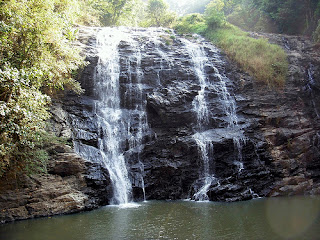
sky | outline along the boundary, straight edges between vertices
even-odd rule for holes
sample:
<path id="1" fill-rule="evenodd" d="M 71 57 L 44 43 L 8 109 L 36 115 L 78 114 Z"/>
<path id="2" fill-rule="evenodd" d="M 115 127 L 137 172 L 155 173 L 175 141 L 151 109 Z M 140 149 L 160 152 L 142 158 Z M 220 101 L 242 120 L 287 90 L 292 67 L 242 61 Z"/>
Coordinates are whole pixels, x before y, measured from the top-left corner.
<path id="1" fill-rule="evenodd" d="M 203 11 L 205 7 L 210 1 L 211 0 L 166 0 L 166 1 L 170 6 L 171 10 L 175 11 L 180 15 L 187 14 L 185 13 L 199 12 L 203 12 Z"/>

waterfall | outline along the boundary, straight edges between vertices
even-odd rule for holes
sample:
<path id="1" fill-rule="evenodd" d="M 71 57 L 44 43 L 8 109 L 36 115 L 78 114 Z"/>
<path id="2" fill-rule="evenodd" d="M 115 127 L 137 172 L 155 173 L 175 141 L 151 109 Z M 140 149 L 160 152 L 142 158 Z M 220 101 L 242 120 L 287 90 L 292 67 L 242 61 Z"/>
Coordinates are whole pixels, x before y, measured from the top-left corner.
<path id="1" fill-rule="evenodd" d="M 123 140 L 124 135 L 125 123 L 123 120 L 123 112 L 120 108 L 120 99 L 119 82 L 120 70 L 118 50 L 117 47 L 123 36 L 122 32 L 105 28 L 98 33 L 97 38 L 97 48 L 99 52 L 99 60 L 96 69 L 96 74 L 94 78 L 95 82 L 96 91 L 99 98 L 96 102 L 95 106 L 100 132 L 99 144 L 98 147 L 101 152 L 102 158 L 102 162 L 109 172 L 113 187 L 114 195 L 112 201 L 113 204 L 125 204 L 129 202 L 131 197 L 131 184 L 128 177 L 128 173 L 124 156 L 120 145 Z"/>
<path id="2" fill-rule="evenodd" d="M 161 80 L 161 72 L 165 70 L 171 70 L 171 68 L 174 64 L 172 59 L 168 56 L 166 52 L 162 50 L 161 46 L 163 45 L 163 40 L 161 36 L 162 36 L 164 29 L 158 28 L 150 28 L 145 32 L 140 34 L 147 39 L 145 44 L 149 43 L 153 45 L 155 52 L 158 56 L 160 61 L 159 64 L 159 68 L 155 69 L 155 70 L 157 74 L 157 85 L 162 85 Z M 173 34 L 169 29 L 165 30 L 168 31 L 172 33 Z"/>
<path id="3" fill-rule="evenodd" d="M 193 199 L 201 201 L 209 200 L 208 192 L 212 187 L 223 183 L 214 169 L 221 167 L 215 164 L 215 145 L 233 143 L 234 154 L 227 154 L 234 158 L 232 171 L 238 170 L 239 175 L 244 168 L 242 158 L 242 148 L 245 138 L 237 116 L 235 100 L 228 90 L 231 81 L 224 75 L 220 73 L 224 63 L 220 58 L 218 50 L 210 44 L 199 38 L 191 40 L 181 38 L 166 30 L 154 28 L 150 29 L 130 28 L 98 28 L 96 32 L 96 48 L 98 60 L 93 78 L 93 91 L 87 96 L 95 107 L 88 106 L 84 112 L 85 116 L 81 118 L 76 113 L 71 117 L 74 128 L 74 143 L 75 149 L 81 156 L 89 161 L 101 164 L 108 170 L 111 179 L 113 195 L 110 200 L 111 204 L 126 204 L 136 199 L 146 199 L 157 186 L 152 177 L 153 172 L 157 172 L 165 160 L 170 161 L 171 156 L 180 161 L 186 141 L 190 141 L 197 146 L 199 158 L 202 162 L 201 169 L 193 174 Z M 172 146 L 168 145 L 167 133 L 177 134 L 173 136 L 180 141 L 172 141 Z M 154 158 L 151 148 L 155 143 L 156 149 Z M 179 109 L 180 113 L 175 117 L 175 112 L 170 109 Z M 188 121 L 180 120 L 181 116 L 186 116 Z M 147 117 L 147 103 L 150 111 Z M 151 129 L 148 123 L 148 117 L 151 126 L 156 126 Z M 190 163 L 197 167 L 199 163 Z M 163 145 L 166 149 L 160 151 Z"/>
<path id="4" fill-rule="evenodd" d="M 219 63 L 222 61 L 218 58 L 212 60 L 208 58 L 204 49 L 205 47 L 210 48 L 211 51 L 217 53 L 217 50 L 212 46 L 206 46 L 204 42 L 196 43 L 181 39 L 190 55 L 193 65 L 193 70 L 200 84 L 200 89 L 197 96 L 194 98 L 193 103 L 194 110 L 197 115 L 197 132 L 193 136 L 198 146 L 201 158 L 203 162 L 203 167 L 198 182 L 200 182 L 200 187 L 197 187 L 197 192 L 193 195 L 193 199 L 201 201 L 209 200 L 207 193 L 210 187 L 213 182 L 219 183 L 212 170 L 210 172 L 210 159 L 214 159 L 213 152 L 212 135 L 213 133 L 208 130 L 209 126 L 210 118 L 206 94 L 208 90 L 217 93 L 226 118 L 227 125 L 222 134 L 232 136 L 237 158 L 234 161 L 239 173 L 243 170 L 242 155 L 242 146 L 245 139 L 241 130 L 238 124 L 238 120 L 236 112 L 236 106 L 234 98 L 230 94 L 226 86 L 227 77 L 220 74 L 213 62 Z M 214 72 L 213 78 L 208 75 L 205 69 L 206 67 L 210 67 Z"/>
<path id="5" fill-rule="evenodd" d="M 212 85 L 212 87 L 219 95 L 220 103 L 221 101 L 225 113 L 227 117 L 227 124 L 228 122 L 227 130 L 233 133 L 233 137 L 232 135 L 235 152 L 236 150 L 237 159 L 235 159 L 234 164 L 237 166 L 239 174 L 244 168 L 242 158 L 242 147 L 245 142 L 245 138 L 238 124 L 238 118 L 236 112 L 236 104 L 234 99 L 227 90 L 226 83 L 227 78 L 219 73 L 217 68 L 213 67 L 215 71 L 215 75 L 219 80 L 217 83 Z"/>
<path id="6" fill-rule="evenodd" d="M 236 152 L 235 155 L 238 157 L 234 160 L 234 164 L 237 166 L 239 174 L 244 168 L 242 158 L 242 148 L 246 140 L 244 135 L 238 123 L 238 117 L 236 111 L 236 103 L 234 97 L 231 96 L 227 88 L 226 83 L 229 79 L 225 76 L 219 73 L 219 70 L 210 62 L 211 67 L 214 69 L 215 77 L 219 80 L 210 85 L 213 90 L 218 94 L 220 101 L 223 107 L 225 113 L 227 117 L 226 121 L 228 124 L 226 129 L 229 133 L 227 134 L 232 134 L 233 144 L 234 142 L 234 148 Z M 217 54 L 217 49 L 212 46 L 209 46 L 211 50 Z M 221 60 L 219 58 L 215 61 L 218 63 L 221 63 Z"/>
<path id="7" fill-rule="evenodd" d="M 309 67 L 307 69 L 307 78 L 308 78 L 306 86 L 307 88 L 307 90 L 311 96 L 311 100 L 312 106 L 318 119 L 320 118 L 320 114 L 317 108 L 317 106 L 315 100 L 314 92 L 312 88 L 315 83 L 314 80 L 314 67 L 312 63 L 309 63 Z"/>
<path id="8" fill-rule="evenodd" d="M 160 57 L 160 67 L 157 71 L 158 81 L 158 85 L 161 85 L 161 75 L 160 77 L 161 71 L 162 71 L 166 69 L 171 70 L 171 66 L 173 65 L 172 61 L 167 55 L 160 47 L 161 43 L 160 39 L 157 37 L 153 37 L 152 40 L 154 42 L 156 50 Z"/>
<path id="9" fill-rule="evenodd" d="M 183 44 L 184 43 L 193 63 L 193 69 L 199 81 L 200 87 L 198 94 L 194 99 L 192 104 L 195 111 L 197 115 L 197 123 L 199 132 L 193 135 L 194 138 L 198 146 L 198 148 L 201 154 L 200 155 L 203 162 L 203 168 L 200 174 L 201 187 L 193 196 L 195 200 L 203 201 L 208 200 L 207 192 L 215 177 L 210 171 L 210 165 L 209 161 L 212 153 L 213 147 L 212 143 L 203 135 L 201 131 L 208 125 L 209 119 L 209 114 L 208 107 L 206 101 L 205 95 L 205 91 L 209 84 L 206 77 L 204 67 L 208 60 L 204 51 L 203 47 L 198 44 L 189 41 L 185 39 L 182 39 Z"/>
<path id="10" fill-rule="evenodd" d="M 138 163 L 141 175 L 140 179 L 141 181 L 141 189 L 142 187 L 144 201 L 146 200 L 145 191 L 145 186 L 143 177 L 144 173 L 144 164 L 141 162 L 140 155 L 142 144 L 143 136 L 149 132 L 149 126 L 148 126 L 144 100 L 143 95 L 143 85 L 141 81 L 143 76 L 143 72 L 141 69 L 141 63 L 142 57 L 140 49 L 139 43 L 133 39 L 128 37 L 126 40 L 130 45 L 133 54 L 127 59 L 127 72 L 129 81 L 129 85 L 128 90 L 130 93 L 129 97 L 127 97 L 129 103 L 126 105 L 134 109 L 129 112 L 128 125 L 127 129 L 129 146 L 130 152 L 137 152 Z M 138 119 L 137 126 L 134 126 L 133 119 Z M 133 80 L 132 75 L 135 75 L 135 83 Z M 133 94 L 130 92 L 133 91 Z"/>
<path id="11" fill-rule="evenodd" d="M 161 71 L 169 71 L 174 62 L 163 49 L 163 36 L 164 30 L 155 28 L 145 29 L 119 27 L 121 28 L 105 28 L 97 29 L 96 46 L 98 53 L 98 61 L 94 76 L 94 117 L 91 124 L 97 125 L 96 136 L 91 130 L 87 131 L 88 127 L 76 116 L 72 117 L 73 122 L 75 139 L 94 139 L 95 144 L 74 140 L 75 150 L 84 158 L 92 162 L 99 162 L 109 171 L 113 191 L 112 204 L 125 204 L 132 201 L 133 186 L 141 188 L 144 200 L 146 200 L 146 194 L 144 177 L 145 173 L 144 166 L 140 154 L 143 149 L 145 138 L 150 136 L 150 129 L 148 125 L 146 110 L 146 99 L 145 92 L 154 87 L 161 85 Z M 147 83 L 144 79 L 145 70 L 141 63 L 147 55 L 148 50 L 153 51 L 151 55 L 155 60 L 158 66 L 153 69 L 158 78 Z"/>
<path id="12" fill-rule="evenodd" d="M 194 195 L 193 198 L 200 201 L 205 201 L 209 200 L 207 193 L 210 187 L 214 180 L 216 180 L 213 173 L 210 173 L 210 165 L 209 161 L 213 151 L 213 144 L 201 134 L 197 133 L 193 136 L 196 142 L 201 153 L 201 158 L 203 162 L 203 168 L 202 172 L 200 176 L 202 186 L 200 188 Z"/>
<path id="13" fill-rule="evenodd" d="M 143 85 L 141 81 L 143 74 L 141 70 L 141 59 L 140 46 L 124 29 L 108 28 L 103 28 L 98 31 L 96 45 L 99 57 L 94 77 L 94 87 L 96 98 L 94 105 L 94 110 L 98 133 L 97 132 L 98 140 L 97 148 L 79 142 L 75 142 L 75 149 L 81 156 L 90 161 L 100 163 L 108 170 L 112 184 L 113 190 L 113 197 L 110 204 L 126 204 L 132 201 L 132 185 L 127 167 L 127 162 L 134 154 L 138 155 L 138 162 L 141 173 L 141 186 L 145 198 L 145 193 L 143 175 L 144 173 L 143 164 L 140 160 L 140 153 L 142 146 L 142 140 L 149 130 L 145 108 L 145 102 L 143 94 Z M 132 53 L 126 60 L 126 64 L 123 64 L 127 69 L 125 73 L 121 72 L 120 58 L 118 46 L 123 41 L 129 44 Z M 121 103 L 120 82 L 121 74 L 125 74 L 128 80 L 126 90 L 124 93 L 124 103 Z M 127 156 L 124 155 L 126 150 Z"/>

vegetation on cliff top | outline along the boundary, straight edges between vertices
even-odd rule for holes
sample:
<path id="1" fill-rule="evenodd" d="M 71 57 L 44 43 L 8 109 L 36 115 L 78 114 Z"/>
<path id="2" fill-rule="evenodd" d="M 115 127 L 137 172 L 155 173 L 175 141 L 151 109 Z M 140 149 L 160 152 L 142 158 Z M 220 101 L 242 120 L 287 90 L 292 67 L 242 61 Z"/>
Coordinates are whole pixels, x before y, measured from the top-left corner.
<path id="1" fill-rule="evenodd" d="M 198 13 L 194 14 L 190 14 L 181 18 L 175 29 L 180 33 L 189 33 L 191 32 L 200 34 L 211 40 L 215 44 L 224 50 L 230 59 L 234 61 L 243 69 L 255 77 L 256 80 L 266 84 L 270 87 L 281 87 L 284 85 L 287 73 L 287 69 L 288 65 L 287 60 L 287 56 L 284 50 L 280 47 L 276 45 L 268 43 L 266 39 L 255 39 L 250 37 L 249 34 L 232 25 L 226 21 L 225 10 L 226 12 L 226 4 L 231 2 L 220 0 L 212 0 L 207 6 L 204 14 L 202 15 Z"/>
<path id="2" fill-rule="evenodd" d="M 183 14 L 194 13 L 199 13 L 203 14 L 209 2 L 223 4 L 221 9 L 229 22 L 247 31 L 252 31 L 289 34 L 312 36 L 315 41 L 320 41 L 319 35 L 320 31 L 320 0 L 237 0 L 211 0 L 196 1 L 188 0 L 184 1 L 168 0 L 173 9 Z"/>
<path id="3" fill-rule="evenodd" d="M 271 44 L 265 39 L 255 39 L 251 37 L 246 33 L 234 26 L 227 24 L 224 27 L 213 30 L 207 30 L 206 37 L 216 44 L 225 51 L 229 58 L 236 62 L 240 67 L 251 75 L 255 77 L 256 80 L 265 84 L 270 87 L 283 87 L 285 83 L 288 69 L 287 55 L 283 49 L 277 45 Z"/>

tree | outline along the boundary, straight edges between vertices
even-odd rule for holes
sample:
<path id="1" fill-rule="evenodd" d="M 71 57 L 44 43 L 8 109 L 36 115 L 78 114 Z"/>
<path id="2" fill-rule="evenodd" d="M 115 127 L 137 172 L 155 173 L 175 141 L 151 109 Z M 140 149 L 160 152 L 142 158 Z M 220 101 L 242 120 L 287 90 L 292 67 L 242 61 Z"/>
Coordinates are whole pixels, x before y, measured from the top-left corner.
<path id="1" fill-rule="evenodd" d="M 131 11 L 124 12 L 126 13 L 121 15 L 118 20 L 118 23 L 116 24 L 127 26 L 135 26 L 135 27 L 139 26 L 142 21 L 144 20 L 145 16 L 145 5 L 143 1 L 141 0 L 133 0 L 129 3 L 128 4 L 127 9 Z"/>
<path id="2" fill-rule="evenodd" d="M 225 19 L 225 15 L 223 11 L 225 5 L 223 0 L 212 0 L 207 6 L 205 12 L 205 18 L 207 22 L 208 27 L 212 29 L 214 29 L 220 27 L 224 25 L 226 20 Z"/>
<path id="3" fill-rule="evenodd" d="M 105 26 L 112 26 L 117 25 L 118 22 L 121 17 L 131 13 L 134 1 L 135 0 L 95 0 L 93 4 L 94 8 L 95 8 L 99 11 L 100 15 L 100 19 L 101 23 Z"/>
<path id="4" fill-rule="evenodd" d="M 176 16 L 173 12 L 169 11 L 169 9 L 168 4 L 167 4 L 162 0 L 149 0 L 147 6 L 147 17 L 149 20 L 149 25 L 158 27 L 162 26 L 166 27 L 171 25 L 175 20 Z"/>
<path id="5" fill-rule="evenodd" d="M 223 0 L 224 4 L 223 10 L 226 16 L 230 14 L 236 10 L 239 5 L 242 1 L 240 0 Z"/>
<path id="6" fill-rule="evenodd" d="M 285 0 L 281 1 L 275 0 L 256 0 L 248 1 L 246 5 L 255 8 L 265 13 L 274 21 L 278 28 L 278 32 L 293 34 L 306 34 L 310 35 L 312 31 L 316 30 L 318 20 L 320 16 L 320 0 Z"/>
<path id="7" fill-rule="evenodd" d="M 69 6 L 68 1 L 60 0 L 9 0 L 1 3 L 0 14 L 0 130 L 0 177 L 8 169 L 13 166 L 21 166 L 34 147 L 39 138 L 39 134 L 43 132 L 49 115 L 47 108 L 50 101 L 50 96 L 58 89 L 63 89 L 67 87 L 79 93 L 82 91 L 79 83 L 71 76 L 84 62 L 77 49 L 70 44 L 70 40 L 75 35 L 71 25 L 76 18 L 76 12 L 72 11 L 73 7 Z M 74 0 L 69 4 L 77 4 Z"/>
<path id="8" fill-rule="evenodd" d="M 289 34 L 303 34 L 310 35 L 316 30 L 320 16 L 320 0 L 281 0 L 283 1 L 275 0 L 223 0 L 225 6 L 224 6 L 223 10 L 225 14 L 232 23 L 248 30 L 255 30 L 277 32 Z"/>

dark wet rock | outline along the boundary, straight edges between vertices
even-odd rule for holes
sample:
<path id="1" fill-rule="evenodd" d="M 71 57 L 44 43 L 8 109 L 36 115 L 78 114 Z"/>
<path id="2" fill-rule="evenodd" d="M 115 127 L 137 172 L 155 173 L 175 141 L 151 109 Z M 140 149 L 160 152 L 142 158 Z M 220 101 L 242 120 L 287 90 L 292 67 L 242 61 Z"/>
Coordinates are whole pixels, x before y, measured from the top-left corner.
<path id="1" fill-rule="evenodd" d="M 258 128 L 263 134 L 268 145 L 268 151 L 272 160 L 273 168 L 277 170 L 277 181 L 273 184 L 273 188 L 267 196 L 273 196 L 311 194 L 319 191 L 319 169 L 320 163 L 319 146 L 317 141 L 319 133 L 319 120 L 320 100 L 318 92 L 320 80 L 320 51 L 314 47 L 311 41 L 307 38 L 299 36 L 290 36 L 274 34 L 256 33 L 252 33 L 253 36 L 258 38 L 262 37 L 267 39 L 272 43 L 282 46 L 286 51 L 288 55 L 289 67 L 289 73 L 286 84 L 283 89 L 272 89 L 268 90 L 264 89 L 260 86 L 238 89 L 242 94 L 249 97 L 250 101 L 246 102 L 245 111 L 244 113 L 250 116 L 255 116 L 261 124 Z"/>
<path id="2" fill-rule="evenodd" d="M 161 135 L 154 141 L 147 144 L 141 156 L 144 161 L 145 175 L 144 179 L 147 199 L 176 199 L 187 198 L 191 184 L 198 178 L 198 169 L 200 164 L 198 154 L 197 146 L 192 138 L 180 137 L 176 136 L 176 139 L 171 139 L 166 135 Z"/>
<path id="3" fill-rule="evenodd" d="M 48 173 L 51 174 L 58 175 L 62 177 L 68 176 L 75 175 L 84 171 L 85 169 L 82 162 L 83 161 L 80 156 L 75 153 L 60 153 L 55 156 L 56 160 L 50 162 L 48 166 Z"/>
<path id="4" fill-rule="evenodd" d="M 229 92 L 236 99 L 238 121 L 246 140 L 242 147 L 242 156 L 243 170 L 239 171 L 239 167 L 235 163 L 237 152 L 233 138 L 226 133 L 225 129 L 228 124 L 218 94 L 212 89 L 206 89 L 207 99 L 210 112 L 210 123 L 208 127 L 212 140 L 214 157 L 210 158 L 210 171 L 219 179 L 228 179 L 227 183 L 222 181 L 219 190 L 210 190 L 210 199 L 217 201 L 249 200 L 248 190 L 260 196 L 270 196 L 280 191 L 279 195 L 284 195 L 291 191 L 301 194 L 317 190 L 313 187 L 299 189 L 293 188 L 285 189 L 281 188 L 283 178 L 296 176 L 307 171 L 305 184 L 313 184 L 308 181 L 318 182 L 319 168 L 318 160 L 319 152 L 318 125 L 316 120 L 318 79 L 317 55 L 310 50 L 311 43 L 302 38 L 277 35 L 267 35 L 271 42 L 283 45 L 287 50 L 290 64 L 288 80 L 284 89 L 273 90 L 258 84 L 255 80 L 224 59 L 208 46 L 204 49 L 220 73 L 229 77 L 230 81 L 226 81 L 226 86 Z M 148 121 L 151 133 L 143 138 L 143 147 L 140 153 L 126 152 L 130 178 L 133 185 L 133 198 L 143 199 L 142 180 L 143 176 L 146 199 L 176 199 L 192 197 L 192 188 L 200 176 L 203 167 L 198 146 L 193 137 L 197 129 L 197 117 L 193 109 L 192 101 L 200 89 L 199 84 L 187 51 L 177 36 L 171 45 L 158 45 L 159 49 L 166 58 L 162 56 L 153 42 L 143 37 L 135 39 L 141 44 L 141 69 L 143 76 L 139 81 L 143 85 Z M 81 99 L 67 98 L 67 102 L 64 106 L 79 129 L 73 129 L 74 136 L 82 143 L 96 147 L 94 140 L 98 131 L 94 125 L 95 116 L 90 113 L 90 107 L 84 107 L 77 103 L 86 99 L 86 106 L 92 105 L 92 95 L 89 90 Z M 139 74 L 131 71 L 136 67 L 134 60 L 128 66 L 128 59 L 134 55 L 134 49 L 127 41 L 120 41 L 119 52 L 121 66 L 120 83 L 121 105 L 123 109 L 134 109 L 139 99 L 135 97 Z M 212 83 L 217 82 L 216 71 L 208 64 L 203 67 Z M 89 69 L 82 74 L 81 80 L 88 84 L 87 78 L 92 84 L 93 71 Z M 93 67 L 96 62 L 94 55 L 90 55 L 89 61 Z M 234 191 L 225 186 L 240 186 L 242 190 Z M 143 165 L 143 170 L 138 163 L 140 160 Z M 310 73 L 314 79 L 310 83 Z M 310 89 L 315 92 L 310 94 Z M 88 86 L 91 90 L 94 86 Z"/>

